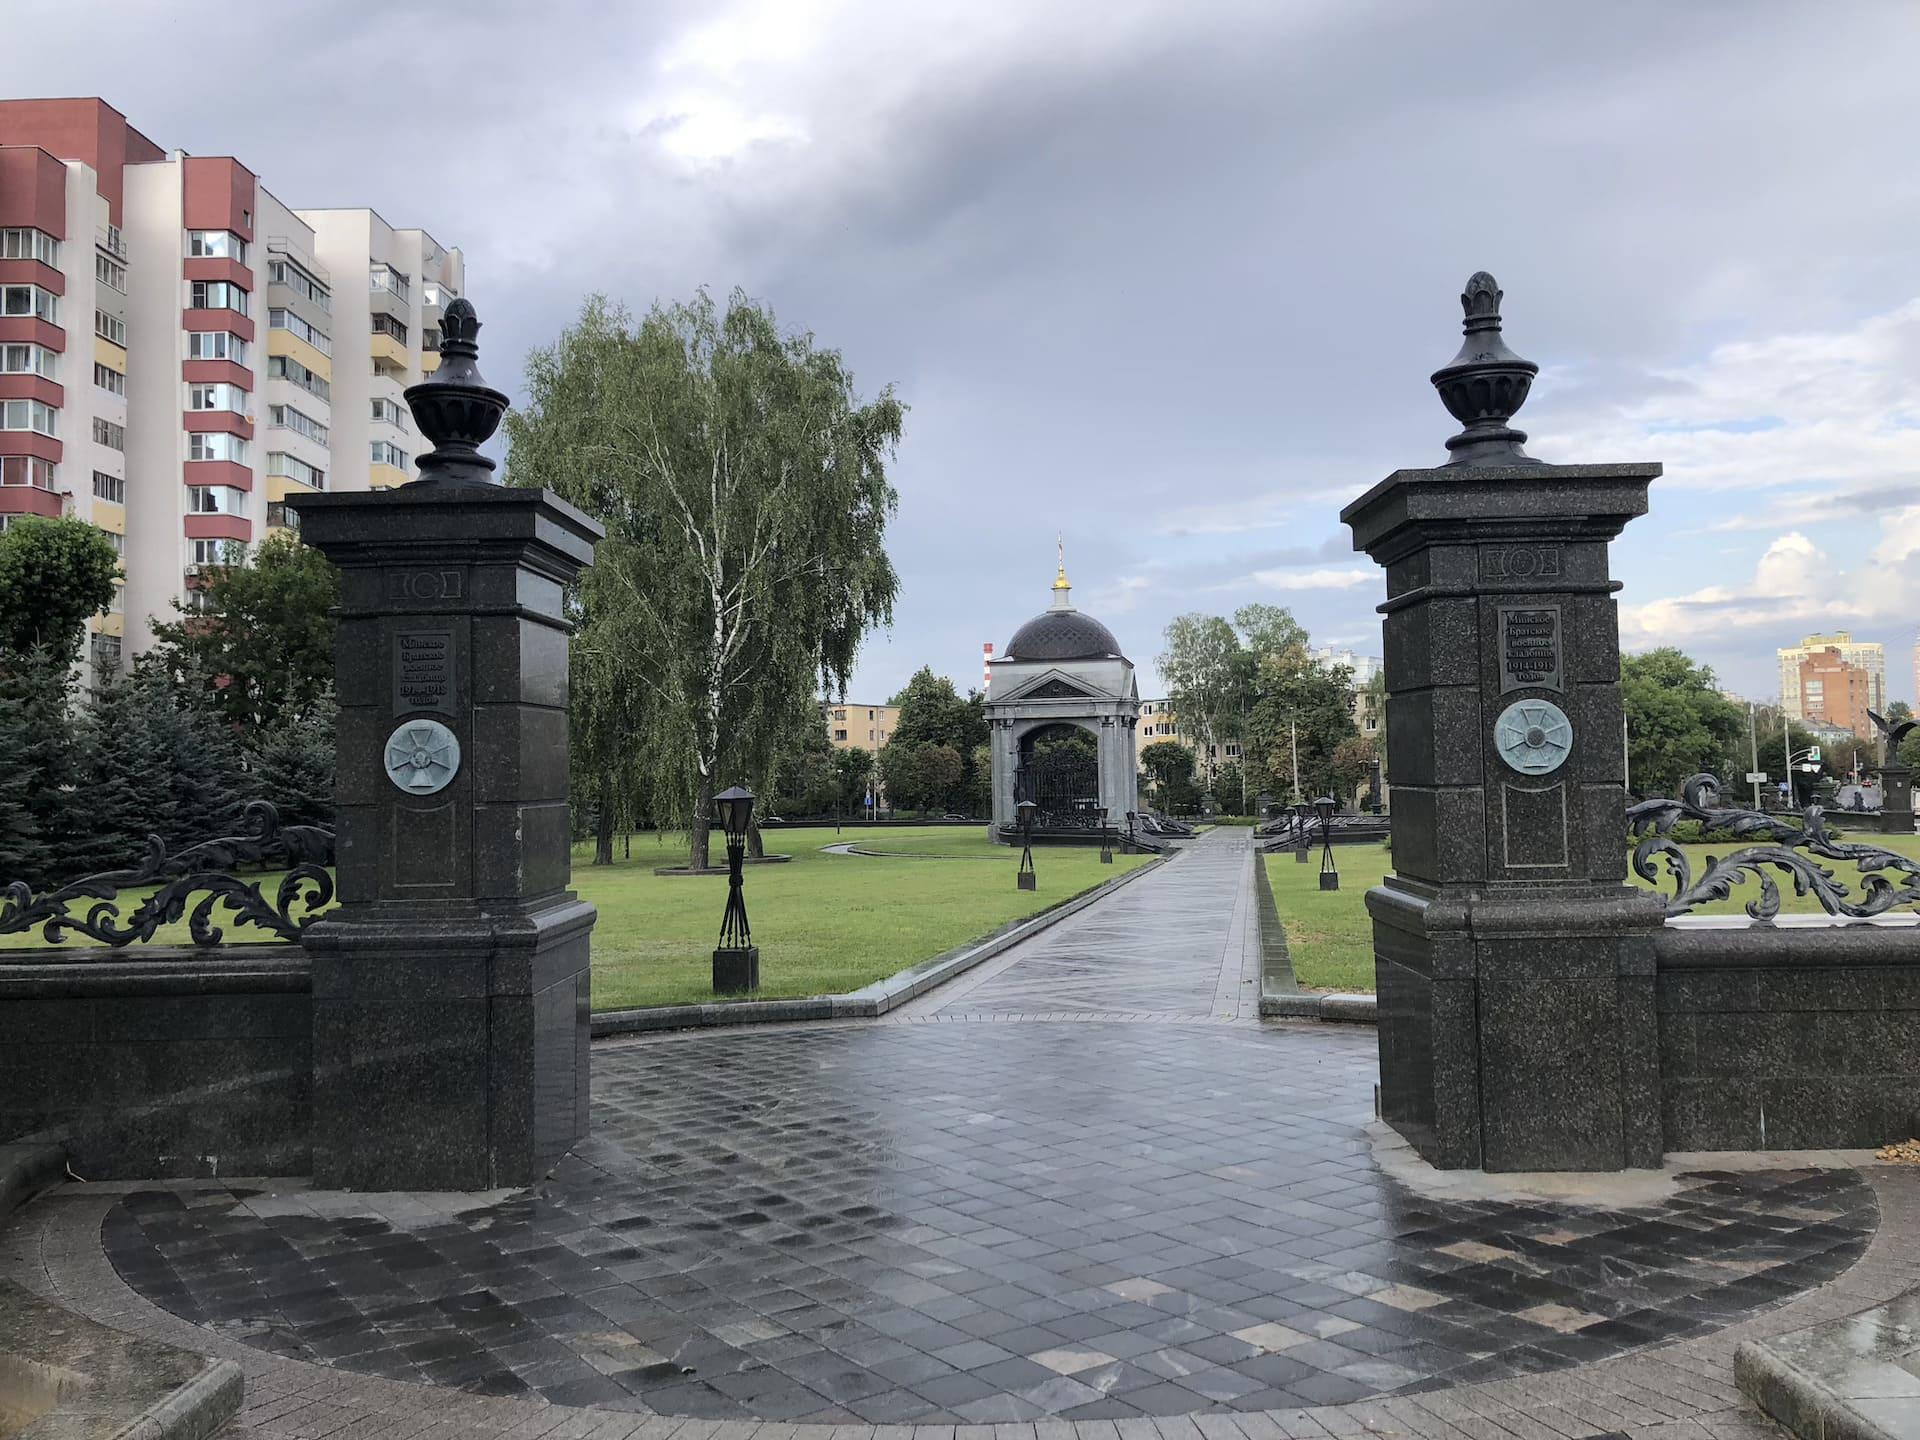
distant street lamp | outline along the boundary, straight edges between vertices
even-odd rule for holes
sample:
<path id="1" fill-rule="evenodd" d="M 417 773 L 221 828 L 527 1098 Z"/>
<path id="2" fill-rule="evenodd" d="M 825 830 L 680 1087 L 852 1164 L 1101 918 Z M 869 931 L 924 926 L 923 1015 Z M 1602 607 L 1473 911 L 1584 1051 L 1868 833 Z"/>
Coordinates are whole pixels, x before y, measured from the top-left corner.
<path id="1" fill-rule="evenodd" d="M 717 993 L 743 993 L 759 988 L 759 951 L 752 943 L 742 887 L 744 858 L 754 798 L 750 791 L 737 785 L 715 796 L 714 805 L 726 836 L 729 874 L 729 887 L 719 946 L 712 953 L 712 989 Z"/>
<path id="2" fill-rule="evenodd" d="M 1114 855 L 1113 846 L 1113 836 L 1108 824 L 1108 809 L 1100 806 L 1097 810 L 1097 819 L 1100 831 L 1101 844 L 1100 861 L 1104 864 L 1112 864 Z"/>
<path id="3" fill-rule="evenodd" d="M 1318 887 L 1323 891 L 1337 891 L 1339 887 L 1339 876 L 1334 864 L 1331 842 L 1331 821 L 1334 815 L 1335 803 L 1331 797 L 1323 796 L 1315 801 L 1314 806 L 1322 823 L 1323 851 Z"/>
<path id="4" fill-rule="evenodd" d="M 1306 864 L 1308 859 L 1308 850 L 1309 820 L 1312 808 L 1306 801 L 1300 801 L 1294 807 L 1296 819 L 1295 844 L 1295 859 L 1297 863 Z"/>
<path id="5" fill-rule="evenodd" d="M 1032 799 L 1022 799 L 1017 803 L 1016 808 L 1023 837 L 1023 852 L 1017 874 L 1017 888 L 1026 891 L 1037 891 L 1037 878 L 1034 868 L 1031 846 L 1031 833 L 1034 815 L 1039 807 Z"/>

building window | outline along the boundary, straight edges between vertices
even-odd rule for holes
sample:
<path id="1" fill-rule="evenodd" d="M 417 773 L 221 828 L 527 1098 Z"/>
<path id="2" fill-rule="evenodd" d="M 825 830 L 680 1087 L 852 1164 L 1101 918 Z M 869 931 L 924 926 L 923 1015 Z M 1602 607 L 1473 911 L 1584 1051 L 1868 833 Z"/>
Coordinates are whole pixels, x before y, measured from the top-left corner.
<path id="1" fill-rule="evenodd" d="M 123 294 L 127 291 L 126 277 L 127 273 L 125 267 L 107 256 L 96 252 L 95 257 L 96 280 Z"/>
<path id="2" fill-rule="evenodd" d="M 847 740 L 848 736 L 848 731 L 844 728 L 836 728 L 834 735 L 835 740 L 843 742 Z"/>
<path id="3" fill-rule="evenodd" d="M 387 397 L 374 397 L 371 401 L 371 418 L 375 421 L 391 424 L 404 431 L 408 428 L 407 409 L 397 401 Z"/>
<path id="4" fill-rule="evenodd" d="M 0 312 L 9 317 L 34 317 L 52 324 L 58 324 L 58 297 L 38 285 L 26 284 L 10 284 L 0 288 Z"/>
<path id="5" fill-rule="evenodd" d="M 188 486 L 189 513 L 198 514 L 236 515 L 244 513 L 245 493 L 236 487 L 226 486 Z"/>
<path id="6" fill-rule="evenodd" d="M 93 367 L 94 384 L 109 393 L 119 396 L 124 396 L 126 392 L 126 376 L 120 372 L 96 362 Z"/>
<path id="7" fill-rule="evenodd" d="M 89 639 L 91 658 L 95 669 L 99 671 L 118 671 L 122 656 L 122 638 L 114 635 L 95 633 Z"/>
<path id="8" fill-rule="evenodd" d="M 30 431 L 51 437 L 56 435 L 58 410 L 37 400 L 27 399 L 13 399 L 0 402 L 0 429 L 11 431 Z"/>
<path id="9" fill-rule="evenodd" d="M 409 461 L 407 454 L 389 442 L 377 440 L 370 443 L 371 460 L 373 464 L 394 466 L 403 469 L 407 468 Z"/>
<path id="10" fill-rule="evenodd" d="M 371 328 L 373 333 L 387 335 L 404 345 L 408 339 L 408 326 L 393 317 L 376 311 L 371 318 Z"/>
<path id="11" fill-rule="evenodd" d="M 384 291 L 403 301 L 409 299 L 410 287 L 410 276 L 384 263 L 376 263 L 370 269 L 370 288 L 374 291 Z"/>
<path id="12" fill-rule="evenodd" d="M 189 390 L 189 410 L 204 412 L 227 412 L 242 415 L 248 414 L 248 392 L 230 382 L 191 384 Z"/>
<path id="13" fill-rule="evenodd" d="M 55 375 L 56 353 L 43 346 L 30 343 L 10 343 L 0 346 L 0 373 L 17 374 L 36 374 L 44 378 L 53 379 Z"/>
<path id="14" fill-rule="evenodd" d="M 248 291 L 229 282 L 209 281 L 192 281 L 190 289 L 189 307 L 196 310 L 213 309 L 227 309 L 242 315 L 249 314 L 250 299 Z"/>
<path id="15" fill-rule="evenodd" d="M 188 336 L 188 358 L 196 360 L 212 360 L 225 361 L 244 366 L 248 361 L 248 346 L 246 341 L 237 335 L 223 331 L 209 332 L 190 332 Z"/>
<path id="16" fill-rule="evenodd" d="M 99 533 L 105 537 L 111 548 L 115 551 L 116 555 L 124 556 L 125 548 L 125 536 L 120 533 L 99 528 Z"/>
<path id="17" fill-rule="evenodd" d="M 316 374 L 292 358 L 283 356 L 271 356 L 269 360 L 269 377 L 284 379 L 323 400 L 330 400 L 330 382 Z"/>
<path id="18" fill-rule="evenodd" d="M 54 490 L 57 471 L 54 462 L 35 456 L 0 456 L 0 484 L 8 486 L 25 486 L 50 491 Z"/>
<path id="19" fill-rule="evenodd" d="M 93 437 L 95 443 L 124 453 L 126 446 L 126 432 L 123 426 L 96 416 L 92 421 Z"/>
<path id="20" fill-rule="evenodd" d="M 111 614 L 124 614 L 125 582 L 117 579 L 113 585 L 113 594 L 106 613 Z"/>
<path id="21" fill-rule="evenodd" d="M 443 308 L 459 297 L 456 292 L 445 282 L 428 280 L 423 285 L 423 305 Z"/>
<path id="22" fill-rule="evenodd" d="M 189 435 L 189 448 L 188 459 L 194 461 L 224 461 L 243 465 L 248 463 L 248 441 L 238 436 L 224 432 L 194 432 Z"/>
<path id="23" fill-rule="evenodd" d="M 239 235 L 227 230 L 189 230 L 188 235 L 188 255 L 197 258 L 221 258 L 233 260 L 242 265 L 247 263 L 248 244 Z"/>
<path id="24" fill-rule="evenodd" d="M 331 344 L 329 336 L 293 312 L 284 308 L 275 307 L 270 309 L 269 318 L 271 328 L 285 331 L 311 345 L 323 354 L 331 355 Z"/>
<path id="25" fill-rule="evenodd" d="M 53 268 L 58 268 L 60 242 L 45 232 L 30 227 L 8 227 L 0 230 L 0 258 L 36 260 Z"/>
<path id="26" fill-rule="evenodd" d="M 428 353 L 439 353 L 441 346 L 441 331 L 437 328 L 423 328 L 422 335 L 422 351 Z"/>
<path id="27" fill-rule="evenodd" d="M 95 335 L 123 348 L 127 346 L 127 334 L 125 322 L 121 318 L 96 309 L 94 320 Z"/>
<path id="28" fill-rule="evenodd" d="M 319 490 L 325 490 L 326 475 L 325 471 L 285 452 L 270 452 L 267 458 L 267 475 L 290 479 Z"/>
<path id="29" fill-rule="evenodd" d="M 269 527 L 298 530 L 299 526 L 299 517 L 297 511 L 290 509 L 284 501 L 269 501 L 266 507 L 266 522 Z"/>
<path id="30" fill-rule="evenodd" d="M 313 303 L 323 311 L 330 313 L 330 292 L 328 287 L 295 262 L 287 259 L 274 259 L 269 262 L 269 282 L 283 285 Z"/>
<path id="31" fill-rule="evenodd" d="M 289 429 L 312 440 L 323 447 L 329 444 L 329 430 L 327 426 L 292 407 L 278 404 L 269 406 L 270 422 L 273 427 Z"/>
<path id="32" fill-rule="evenodd" d="M 125 505 L 126 483 L 124 478 L 95 470 L 92 475 L 92 487 L 95 498 L 106 502 Z"/>
<path id="33" fill-rule="evenodd" d="M 194 567 L 217 566 L 227 563 L 232 550 L 238 548 L 238 542 L 219 539 L 193 539 L 189 541 L 191 562 Z"/>

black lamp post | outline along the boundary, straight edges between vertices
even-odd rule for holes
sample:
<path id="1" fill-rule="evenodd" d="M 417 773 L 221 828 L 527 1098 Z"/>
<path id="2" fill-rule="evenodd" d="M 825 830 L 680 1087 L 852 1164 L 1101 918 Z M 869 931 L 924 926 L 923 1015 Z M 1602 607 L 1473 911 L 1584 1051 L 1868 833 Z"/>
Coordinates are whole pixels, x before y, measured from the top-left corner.
<path id="1" fill-rule="evenodd" d="M 1313 803 L 1321 822 L 1323 842 L 1323 850 L 1319 886 L 1322 891 L 1337 891 L 1339 887 L 1339 876 L 1334 864 L 1331 842 L 1331 821 L 1334 815 L 1335 803 L 1331 797 L 1322 796 Z"/>
<path id="2" fill-rule="evenodd" d="M 1308 861 L 1309 835 L 1309 821 L 1312 807 L 1307 803 L 1302 801 L 1295 804 L 1294 808 L 1296 817 L 1295 848 L 1294 852 L 1296 863 L 1304 864 Z"/>
<path id="3" fill-rule="evenodd" d="M 1101 844 L 1100 861 L 1104 864 L 1113 864 L 1113 835 L 1108 825 L 1108 811 L 1106 807 L 1098 807 L 1097 817 L 1100 830 Z"/>
<path id="4" fill-rule="evenodd" d="M 1031 832 L 1034 815 L 1038 808 L 1037 804 L 1030 799 L 1022 799 L 1016 805 L 1023 837 L 1023 852 L 1017 874 L 1017 889 L 1031 891 L 1037 890 L 1037 878 L 1034 868 L 1031 846 Z"/>
<path id="5" fill-rule="evenodd" d="M 712 989 L 717 993 L 739 993 L 757 989 L 759 978 L 759 952 L 752 943 L 742 888 L 744 857 L 754 797 L 750 791 L 737 785 L 715 796 L 714 805 L 726 836 L 729 878 L 729 888 L 719 945 L 712 954 Z"/>

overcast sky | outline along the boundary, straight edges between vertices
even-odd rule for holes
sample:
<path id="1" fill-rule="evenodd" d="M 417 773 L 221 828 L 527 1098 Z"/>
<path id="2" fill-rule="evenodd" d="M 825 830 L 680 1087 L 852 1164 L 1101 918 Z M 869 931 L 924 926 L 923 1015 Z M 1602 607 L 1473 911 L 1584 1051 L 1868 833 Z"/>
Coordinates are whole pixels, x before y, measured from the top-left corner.
<path id="1" fill-rule="evenodd" d="M 1891 694 L 1912 698 L 1920 539 L 1920 5 L 1901 3 L 1398 4 L 1079 0 L 470 1 L 459 5 L 339 0 L 226 5 L 8 0 L 0 77 L 7 95 L 101 94 L 162 146 L 236 155 L 289 205 L 366 205 L 464 248 L 489 379 L 518 394 L 524 350 L 551 340 L 595 289 L 632 303 L 741 286 L 845 354 L 866 392 L 892 381 L 911 407 L 895 477 L 902 503 L 888 543 L 904 583 L 895 625 L 865 649 L 853 698 L 882 699 L 922 663 L 977 685 L 980 650 L 1046 604 L 1059 532 L 1079 604 L 1109 623 L 1157 693 L 1153 661 L 1169 616 L 1263 600 L 1290 605 L 1318 640 L 1377 653 L 1381 577 L 1336 521 L 1339 507 L 1396 466 L 1438 463 L 1452 425 L 1425 378 L 1457 348 L 1460 285 L 1478 267 L 1501 280 L 1511 345 L 1543 368 L 1520 424 L 1548 461 L 1665 461 L 1651 511 L 1615 548 L 1628 644 L 1681 644 L 1743 694 L 1771 696 L 1774 647 L 1825 627 L 1887 642 Z"/>

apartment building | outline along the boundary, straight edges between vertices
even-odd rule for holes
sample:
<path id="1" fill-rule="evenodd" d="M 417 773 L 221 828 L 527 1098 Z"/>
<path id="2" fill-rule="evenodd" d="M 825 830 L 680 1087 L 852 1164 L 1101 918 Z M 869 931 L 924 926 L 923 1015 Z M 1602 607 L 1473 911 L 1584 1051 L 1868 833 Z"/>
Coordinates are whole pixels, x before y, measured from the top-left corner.
<path id="1" fill-rule="evenodd" d="M 1885 675 L 1885 648 L 1880 642 L 1855 642 L 1848 631 L 1807 635 L 1799 644 L 1777 649 L 1781 709 L 1793 720 L 1827 719 L 1827 709 L 1823 699 L 1815 711 L 1809 708 L 1811 697 L 1802 684 L 1804 662 L 1815 656 L 1824 656 L 1829 652 L 1864 674 L 1864 707 L 1885 714 L 1886 704 Z M 1823 678 L 1828 661 L 1824 660 L 1807 678 Z"/>
<path id="2" fill-rule="evenodd" d="M 125 576 L 116 608 L 93 620 L 88 659 L 97 673 L 116 669 L 151 642 L 153 625 L 194 604 L 203 572 L 294 519 L 284 503 L 293 494 L 394 483 L 410 477 L 409 421 L 400 393 L 437 365 L 437 312 L 463 280 L 462 257 L 419 231 L 394 231 L 370 210 L 295 212 L 238 159 L 162 149 L 99 98 L 0 101 L 0 444 L 0 527 L 26 514 L 79 516 L 114 538 Z"/>
<path id="3" fill-rule="evenodd" d="M 900 711 L 896 705 L 870 705 L 851 702 L 823 702 L 821 706 L 830 745 L 836 749 L 861 748 L 875 753 L 888 742 L 897 724 Z"/>
<path id="4" fill-rule="evenodd" d="M 1872 702 L 1872 677 L 1866 669 L 1847 660 L 1838 646 L 1829 646 L 1811 653 L 1801 660 L 1797 669 L 1795 690 L 1800 701 L 1800 718 L 1810 726 L 1836 727 L 1863 739 L 1876 733 L 1867 710 L 1881 708 Z"/>

